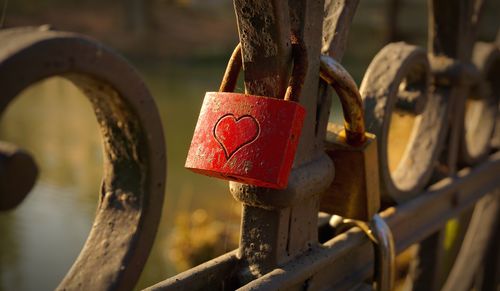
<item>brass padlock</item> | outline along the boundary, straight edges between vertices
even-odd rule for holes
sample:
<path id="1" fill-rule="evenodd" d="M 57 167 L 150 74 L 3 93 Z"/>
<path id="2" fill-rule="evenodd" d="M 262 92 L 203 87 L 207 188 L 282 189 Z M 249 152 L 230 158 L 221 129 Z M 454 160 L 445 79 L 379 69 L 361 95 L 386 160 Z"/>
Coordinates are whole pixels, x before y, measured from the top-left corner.
<path id="1" fill-rule="evenodd" d="M 380 208 L 380 195 L 378 166 L 377 145 L 375 135 L 365 132 L 364 114 L 361 98 L 356 83 L 346 70 L 332 58 L 327 56 L 321 56 L 321 69 L 320 74 L 323 80 L 332 85 L 341 101 L 345 121 L 343 127 L 332 124 L 328 124 L 327 137 L 325 144 L 325 151 L 333 161 L 336 169 L 333 183 L 322 197 L 320 207 L 322 211 L 348 218 L 366 221 L 370 221 Z"/>

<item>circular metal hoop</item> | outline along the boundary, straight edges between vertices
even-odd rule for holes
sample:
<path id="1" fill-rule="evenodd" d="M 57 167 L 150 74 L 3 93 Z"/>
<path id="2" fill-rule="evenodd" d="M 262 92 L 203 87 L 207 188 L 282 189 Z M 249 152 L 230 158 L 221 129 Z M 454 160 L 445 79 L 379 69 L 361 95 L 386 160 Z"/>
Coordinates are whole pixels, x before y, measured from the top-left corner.
<path id="1" fill-rule="evenodd" d="M 498 101 L 500 97 L 500 86 L 499 82 L 500 66 L 500 51 L 498 47 L 493 44 L 479 42 L 475 44 L 473 55 L 473 61 L 480 73 L 482 78 L 477 85 L 471 88 L 470 94 L 474 95 L 466 104 L 464 119 L 464 131 L 461 139 L 460 162 L 466 165 L 472 165 L 485 159 L 490 151 L 491 143 L 491 139 L 494 131 L 498 107 Z"/>
<path id="2" fill-rule="evenodd" d="M 425 50 L 401 42 L 389 44 L 379 52 L 371 63 L 360 87 L 360 92 L 364 102 L 367 131 L 376 134 L 378 141 L 380 183 L 382 198 L 387 202 L 403 202 L 415 196 L 426 186 L 431 177 L 434 164 L 441 149 L 446 135 L 448 110 L 447 101 L 444 95 L 430 92 L 430 67 Z M 397 110 L 409 111 L 407 108 L 398 108 L 403 102 L 399 101 L 406 92 L 418 96 L 413 100 L 416 117 L 411 134 L 403 155 L 395 170 L 391 172 L 388 159 L 389 145 L 388 138 L 392 114 Z"/>
<path id="3" fill-rule="evenodd" d="M 152 245 L 161 213 L 166 178 L 166 156 L 162 126 L 156 106 L 145 85 L 127 62 L 105 47 L 88 38 L 72 33 L 58 32 L 37 28 L 21 28 L 0 31 L 0 85 L 2 92 L 0 99 L 0 112 L 4 111 L 9 104 L 23 89 L 40 80 L 54 76 L 62 76 L 75 84 L 88 98 L 94 109 L 103 139 L 104 155 L 104 175 L 95 220 L 88 238 L 78 258 L 60 285 L 58 289 L 116 290 L 129 289 L 135 285 L 145 263 Z"/>

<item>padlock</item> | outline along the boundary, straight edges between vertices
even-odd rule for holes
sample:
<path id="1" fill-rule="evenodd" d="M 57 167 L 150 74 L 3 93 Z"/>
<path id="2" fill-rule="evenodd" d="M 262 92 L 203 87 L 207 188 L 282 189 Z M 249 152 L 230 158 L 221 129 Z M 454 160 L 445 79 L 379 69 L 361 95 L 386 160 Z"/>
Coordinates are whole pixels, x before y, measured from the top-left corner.
<path id="1" fill-rule="evenodd" d="M 241 65 L 241 45 L 237 46 L 231 58 L 223 80 L 219 92 L 207 92 L 205 96 L 186 161 L 185 167 L 197 173 L 215 177 L 268 188 L 283 189 L 287 186 L 306 111 L 297 101 L 303 83 L 307 65 L 303 45 L 294 42 L 292 49 L 294 62 L 291 79 L 284 99 L 228 92 L 233 91 Z"/>
<path id="2" fill-rule="evenodd" d="M 320 69 L 320 76 L 328 83 L 332 85 L 340 99 L 344 115 L 344 127 L 328 124 L 327 136 L 325 144 L 325 150 L 335 164 L 335 177 L 329 189 L 323 194 L 320 206 L 322 211 L 348 218 L 369 221 L 380 208 L 380 195 L 378 169 L 377 145 L 375 135 L 365 132 L 364 113 L 361 98 L 356 84 L 353 79 L 345 69 L 333 59 L 327 56 L 321 56 Z"/>
<path id="3" fill-rule="evenodd" d="M 354 225 L 359 227 L 370 239 L 374 245 L 375 251 L 375 276 L 374 289 L 388 291 L 393 289 L 395 276 L 395 249 L 393 237 L 390 229 L 385 222 L 377 213 L 380 207 L 380 197 L 377 148 L 376 137 L 372 134 L 365 132 L 364 114 L 361 97 L 356 84 L 347 71 L 331 57 L 321 55 L 320 64 L 320 77 L 333 86 L 341 102 L 344 116 L 344 127 L 328 124 L 325 150 L 335 164 L 335 177 L 328 190 L 323 195 L 320 204 L 320 210 L 333 214 L 330 224 L 339 230 L 344 225 Z"/>
<path id="4" fill-rule="evenodd" d="M 356 226 L 360 228 L 371 241 L 374 246 L 375 260 L 374 279 L 373 289 L 380 291 L 390 291 L 394 289 L 395 275 L 395 246 L 393 236 L 391 230 L 384 220 L 377 213 L 368 221 L 363 221 L 351 219 L 343 219 L 337 222 L 334 222 L 336 228 L 342 228 L 345 226 Z M 335 216 L 332 216 L 333 220 L 337 220 Z"/>

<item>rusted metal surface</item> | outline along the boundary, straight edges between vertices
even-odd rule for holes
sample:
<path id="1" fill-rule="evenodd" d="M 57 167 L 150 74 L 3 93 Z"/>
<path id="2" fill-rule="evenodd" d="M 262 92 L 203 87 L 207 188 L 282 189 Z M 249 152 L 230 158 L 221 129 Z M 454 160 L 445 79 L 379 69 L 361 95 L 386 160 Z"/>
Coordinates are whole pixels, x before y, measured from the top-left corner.
<path id="1" fill-rule="evenodd" d="M 290 29 L 289 11 L 287 2 L 278 0 L 267 1 L 259 0 L 253 1 L 235 0 L 234 3 L 239 33 L 243 52 L 243 66 L 245 73 L 244 77 L 246 91 L 251 94 L 278 98 L 284 96 L 288 83 L 291 56 Z"/>
<path id="2" fill-rule="evenodd" d="M 88 238 L 78 258 L 57 289 L 63 290 L 85 289 L 90 290 L 128 290 L 134 286 L 141 272 L 154 239 L 161 212 L 165 185 L 166 165 L 165 147 L 162 127 L 155 104 L 144 84 L 133 69 L 121 58 L 103 46 L 88 38 L 75 34 L 35 28 L 0 30 L 0 85 L 2 92 L 0 111 L 4 111 L 21 90 L 42 79 L 54 76 L 61 76 L 71 81 L 84 92 L 93 106 L 103 138 L 104 148 L 104 175 L 95 220 Z"/>
<path id="3" fill-rule="evenodd" d="M 288 188 L 280 193 L 273 193 L 267 189 L 252 187 L 247 185 L 231 182 L 230 186 L 233 196 L 243 203 L 242 232 L 239 253 L 245 267 L 241 274 L 241 281 L 248 281 L 263 274 L 288 261 L 309 248 L 317 241 L 317 230 L 310 225 L 316 225 L 319 202 L 319 197 L 333 177 L 333 166 L 330 159 L 322 153 L 323 137 L 316 137 L 317 82 L 319 75 L 319 60 L 317 56 L 320 50 L 323 1 L 300 1 L 290 2 L 290 7 L 287 1 L 234 1 L 243 55 L 243 67 L 245 75 L 245 88 L 247 93 L 278 97 L 283 96 L 291 62 L 291 48 L 290 41 L 292 33 L 297 40 L 305 43 L 306 58 L 308 62 L 300 103 L 306 108 L 307 113 Z M 274 38 L 264 39 L 272 34 Z"/>
<path id="4" fill-rule="evenodd" d="M 28 194 L 34 185 L 37 179 L 39 171 L 35 161 L 29 153 L 19 148 L 12 144 L 0 142 L 0 211 L 11 210 L 21 203 Z"/>

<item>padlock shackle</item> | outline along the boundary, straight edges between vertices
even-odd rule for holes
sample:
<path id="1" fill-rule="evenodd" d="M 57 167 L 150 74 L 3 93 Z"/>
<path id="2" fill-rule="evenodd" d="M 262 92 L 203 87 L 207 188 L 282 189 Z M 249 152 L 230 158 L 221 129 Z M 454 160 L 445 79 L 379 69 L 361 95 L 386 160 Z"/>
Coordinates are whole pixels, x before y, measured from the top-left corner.
<path id="1" fill-rule="evenodd" d="M 301 90 L 304 83 L 308 65 L 307 55 L 306 49 L 304 43 L 300 41 L 294 36 L 292 36 L 292 56 L 294 61 L 293 66 L 292 73 L 289 84 L 287 88 L 284 100 L 298 102 L 301 94 Z"/>
<path id="2" fill-rule="evenodd" d="M 225 71 L 219 90 L 219 92 L 234 92 L 236 85 L 240 70 L 241 72 L 242 62 L 241 43 L 238 43 L 233 52 L 231 56 Z"/>
<path id="3" fill-rule="evenodd" d="M 292 37 L 292 55 L 294 62 L 291 77 L 285 95 L 284 100 L 289 101 L 299 102 L 299 99 L 307 70 L 308 61 L 307 61 L 305 45 L 295 37 Z M 225 71 L 219 90 L 219 92 L 233 92 L 236 86 L 238 77 L 242 67 L 242 60 L 241 43 L 238 43 L 231 56 Z"/>
<path id="4" fill-rule="evenodd" d="M 354 80 L 350 74 L 344 69 L 342 65 L 329 56 L 325 55 L 320 55 L 320 75 L 322 79 L 333 87 L 339 97 L 341 103 L 344 116 L 344 125 L 346 137 L 346 142 L 351 145 L 356 146 L 364 143 L 366 139 L 365 134 L 365 128 L 364 111 L 361 96 Z"/>
<path id="5" fill-rule="evenodd" d="M 343 219 L 335 226 L 339 229 L 342 225 L 349 226 L 358 226 L 363 232 L 372 242 L 375 248 L 375 270 L 374 275 L 376 283 L 376 291 L 390 291 L 394 289 L 395 275 L 395 245 L 393 236 L 391 230 L 383 218 L 379 214 L 375 214 L 370 221 L 364 221 L 352 219 Z"/>

